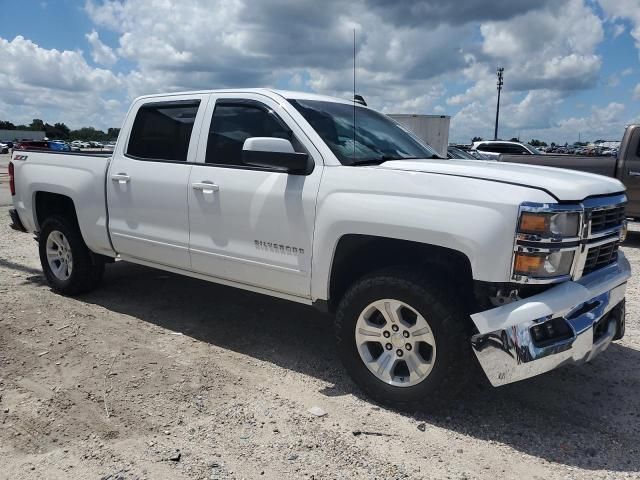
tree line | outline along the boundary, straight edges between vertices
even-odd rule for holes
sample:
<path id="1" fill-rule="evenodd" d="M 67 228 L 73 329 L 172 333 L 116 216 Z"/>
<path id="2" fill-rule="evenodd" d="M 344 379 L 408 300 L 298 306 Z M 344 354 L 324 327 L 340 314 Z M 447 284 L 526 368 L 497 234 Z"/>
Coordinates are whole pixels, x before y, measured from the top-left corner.
<path id="1" fill-rule="evenodd" d="M 11 130 L 44 131 L 47 138 L 52 139 L 71 140 L 94 141 L 105 141 L 116 140 L 120 130 L 119 128 L 108 128 L 107 132 L 90 127 L 84 127 L 76 130 L 72 130 L 63 123 L 56 123 L 52 125 L 40 119 L 35 119 L 28 125 L 21 124 L 17 126 L 8 121 L 0 121 L 0 129 Z"/>

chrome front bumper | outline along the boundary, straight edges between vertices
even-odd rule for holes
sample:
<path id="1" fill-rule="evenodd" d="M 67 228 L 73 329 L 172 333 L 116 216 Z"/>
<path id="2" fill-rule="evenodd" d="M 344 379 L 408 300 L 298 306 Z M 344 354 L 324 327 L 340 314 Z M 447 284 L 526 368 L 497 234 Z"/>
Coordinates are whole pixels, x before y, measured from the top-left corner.
<path id="1" fill-rule="evenodd" d="M 630 264 L 620 250 L 617 262 L 583 277 L 579 280 L 565 282 L 537 295 L 489 310 L 471 315 L 479 333 L 472 337 L 472 347 L 485 373 L 493 386 L 503 385 L 544 373 L 566 364 L 587 362 L 607 348 L 611 341 L 624 333 L 624 300 L 627 279 L 631 276 Z M 542 342 L 534 338 L 532 328 L 539 325 L 541 329 L 551 320 L 568 326 L 564 335 Z"/>

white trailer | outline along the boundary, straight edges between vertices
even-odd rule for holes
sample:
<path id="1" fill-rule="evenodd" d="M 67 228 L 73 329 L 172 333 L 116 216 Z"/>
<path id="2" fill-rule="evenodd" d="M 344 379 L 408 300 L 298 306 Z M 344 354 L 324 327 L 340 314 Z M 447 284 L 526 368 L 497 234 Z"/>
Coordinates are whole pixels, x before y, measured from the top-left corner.
<path id="1" fill-rule="evenodd" d="M 450 120 L 450 116 L 440 115 L 399 114 L 389 114 L 390 117 L 418 136 L 421 140 L 427 143 L 441 155 L 446 157 L 448 144 Z"/>

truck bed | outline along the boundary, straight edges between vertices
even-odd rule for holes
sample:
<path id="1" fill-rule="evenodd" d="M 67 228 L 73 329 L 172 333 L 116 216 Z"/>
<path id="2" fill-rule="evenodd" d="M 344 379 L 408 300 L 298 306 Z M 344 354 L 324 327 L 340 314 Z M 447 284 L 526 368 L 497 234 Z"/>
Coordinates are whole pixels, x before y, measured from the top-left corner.
<path id="1" fill-rule="evenodd" d="M 515 163 L 546 166 L 569 169 L 598 174 L 610 177 L 616 177 L 616 166 L 617 158 L 609 156 L 586 156 L 564 155 L 509 155 L 501 154 L 498 159 L 499 162 Z"/>
<path id="2" fill-rule="evenodd" d="M 110 153 L 91 153 L 59 152 L 36 150 L 16 150 L 12 156 L 15 172 L 16 194 L 14 204 L 25 226 L 29 231 L 38 231 L 39 227 L 36 213 L 37 195 L 30 195 L 26 192 L 46 192 L 68 196 L 73 200 L 84 241 L 90 249 L 98 253 L 108 254 L 113 253 L 107 230 L 107 212 L 105 194 L 105 181 L 107 168 L 111 157 Z"/>

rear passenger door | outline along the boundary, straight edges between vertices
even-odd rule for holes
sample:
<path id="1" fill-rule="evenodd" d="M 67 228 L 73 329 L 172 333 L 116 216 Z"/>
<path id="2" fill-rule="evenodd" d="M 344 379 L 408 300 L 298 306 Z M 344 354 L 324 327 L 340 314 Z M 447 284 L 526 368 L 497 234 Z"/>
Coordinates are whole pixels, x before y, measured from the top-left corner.
<path id="1" fill-rule="evenodd" d="M 203 124 L 197 162 L 191 173 L 189 193 L 190 249 L 193 270 L 221 279 L 299 297 L 310 297 L 311 259 L 316 200 L 322 171 L 322 160 L 319 153 L 282 106 L 267 97 L 255 94 L 247 95 L 219 94 L 211 97 Z M 308 153 L 315 162 L 315 169 L 308 175 L 293 175 L 261 167 L 243 165 L 241 158 L 244 140 L 251 137 L 276 137 L 290 139 L 296 151 Z"/>
<path id="2" fill-rule="evenodd" d="M 161 100 L 145 99 L 133 106 L 123 130 L 124 138 L 116 147 L 106 180 L 110 235 L 115 249 L 122 257 L 186 269 L 190 268 L 188 207 L 187 196 L 192 163 L 197 155 L 198 141 L 195 126 L 201 123 L 208 98 L 204 95 L 174 96 Z"/>

